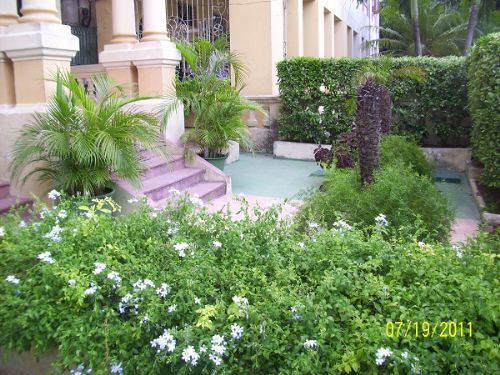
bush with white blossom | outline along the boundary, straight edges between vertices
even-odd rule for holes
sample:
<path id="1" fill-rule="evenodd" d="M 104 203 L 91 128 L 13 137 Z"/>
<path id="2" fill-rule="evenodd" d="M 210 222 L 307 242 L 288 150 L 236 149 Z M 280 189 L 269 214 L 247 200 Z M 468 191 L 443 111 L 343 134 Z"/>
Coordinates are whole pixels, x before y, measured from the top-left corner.
<path id="1" fill-rule="evenodd" d="M 451 246 L 415 240 L 386 240 L 382 231 L 364 232 L 345 220 L 329 225 L 313 225 L 306 233 L 297 231 L 292 222 L 279 220 L 278 207 L 246 213 L 241 221 L 233 221 L 224 213 L 210 214 L 189 199 L 179 199 L 161 211 L 155 211 L 139 202 L 131 214 L 115 217 L 101 213 L 87 202 L 76 203 L 54 193 L 58 207 L 36 206 L 35 218 L 22 227 L 19 212 L 0 217 L 0 334 L 0 347 L 13 351 L 33 351 L 39 355 L 56 347 L 59 356 L 54 364 L 58 370 L 84 374 L 246 374 L 250 372 L 267 374 L 388 373 L 498 373 L 498 259 L 499 239 L 482 236 L 461 246 L 461 257 Z M 411 320 L 418 321 L 472 321 L 474 331 L 472 337 L 414 339 L 386 337 L 386 321 Z"/>

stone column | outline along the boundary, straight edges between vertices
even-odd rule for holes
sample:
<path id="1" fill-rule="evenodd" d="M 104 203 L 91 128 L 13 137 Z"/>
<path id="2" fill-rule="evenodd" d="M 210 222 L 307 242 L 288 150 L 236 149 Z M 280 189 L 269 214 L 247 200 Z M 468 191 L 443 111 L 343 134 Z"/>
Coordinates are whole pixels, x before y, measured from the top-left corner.
<path id="1" fill-rule="evenodd" d="M 2 0 L 0 3 L 0 26 L 6 26 L 10 24 L 17 23 L 19 18 L 17 12 L 17 4 L 16 0 Z"/>
<path id="2" fill-rule="evenodd" d="M 317 57 L 324 57 L 324 8 L 319 0 L 311 0 L 309 1 L 305 1 L 303 6 L 304 22 L 304 56 Z"/>
<path id="3" fill-rule="evenodd" d="M 143 0 L 143 38 L 140 40 L 144 42 L 149 41 L 168 41 L 166 26 L 167 22 L 166 17 L 166 5 L 165 0 Z"/>
<path id="4" fill-rule="evenodd" d="M 287 8 L 287 57 L 299 56 L 303 56 L 304 52 L 304 35 L 303 4 L 303 0 L 288 0 L 286 4 Z"/>
<path id="5" fill-rule="evenodd" d="M 334 57 L 343 57 L 348 56 L 348 37 L 347 26 L 345 22 L 339 18 L 335 17 L 334 30 L 334 39 L 335 37 L 334 46 Z"/>
<path id="6" fill-rule="evenodd" d="M 59 16 L 59 12 L 57 7 L 56 0 L 23 0 L 23 4 L 21 12 L 23 16 L 20 20 L 21 23 L 33 23 L 37 22 L 54 23 L 60 24 L 61 20 Z"/>
<path id="7" fill-rule="evenodd" d="M 16 104 L 45 103 L 50 99 L 55 89 L 55 83 L 46 80 L 59 70 L 70 71 L 70 62 L 79 48 L 79 41 L 77 37 L 71 34 L 70 26 L 52 23 L 38 22 L 40 23 L 21 23 L 8 26 L 4 33 L 0 33 L 0 45 L 13 64 L 16 100 Z"/>
<path id="8" fill-rule="evenodd" d="M 14 78 L 13 66 L 10 60 L 4 52 L 0 52 L 0 82 L 3 82 L 0 85 L 0 105 L 11 105 L 15 104 Z"/>
<path id="9" fill-rule="evenodd" d="M 111 43 L 134 43 L 137 41 L 135 25 L 135 15 L 134 0 L 112 0 L 112 23 L 113 37 Z"/>
<path id="10" fill-rule="evenodd" d="M 0 105 L 8 104 L 9 105 L 15 104 L 14 78 L 12 62 L 3 51 L 4 48 L 0 47 Z M 2 0 L 0 3 L 0 34 L 7 32 L 7 27 L 4 27 L 18 22 L 17 5 L 16 0 Z"/>
<path id="11" fill-rule="evenodd" d="M 333 13 L 329 11 L 327 13 L 325 10 L 324 19 L 324 57 L 334 57 L 334 17 Z"/>
<path id="12" fill-rule="evenodd" d="M 107 73 L 116 83 L 129 86 L 134 93 L 136 88 L 132 85 L 137 83 L 137 72 L 131 61 L 134 47 L 138 43 L 135 27 L 135 15 L 134 0 L 112 0 L 112 24 L 113 36 L 110 44 L 104 45 L 104 49 L 99 55 L 99 61 L 104 67 Z"/>
<path id="13" fill-rule="evenodd" d="M 135 47 L 133 60 L 133 64 L 137 67 L 139 95 L 150 96 L 165 95 L 173 92 L 174 88 L 175 70 L 180 60 L 180 53 L 176 48 L 175 44 L 171 42 L 167 36 L 166 23 L 166 11 L 165 0 L 143 0 L 143 37 L 140 42 Z"/>

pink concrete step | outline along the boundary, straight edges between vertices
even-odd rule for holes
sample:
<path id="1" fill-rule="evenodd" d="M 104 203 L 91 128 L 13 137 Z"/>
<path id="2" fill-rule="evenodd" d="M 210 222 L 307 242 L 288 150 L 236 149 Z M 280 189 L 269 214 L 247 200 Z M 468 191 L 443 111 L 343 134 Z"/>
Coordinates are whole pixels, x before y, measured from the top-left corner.
<path id="1" fill-rule="evenodd" d="M 203 181 L 184 190 L 191 196 L 197 196 L 205 202 L 212 201 L 217 198 L 225 194 L 226 192 L 226 186 L 225 182 L 221 181 L 219 182 L 215 182 Z"/>
<path id="2" fill-rule="evenodd" d="M 29 198 L 25 198 L 9 197 L 11 196 L 0 199 L 0 214 L 3 214 L 7 212 L 11 207 L 15 207 L 28 204 L 32 202 Z"/>
<path id="3" fill-rule="evenodd" d="M 0 199 L 2 199 L 8 197 L 10 187 L 9 182 L 0 180 Z"/>
<path id="4" fill-rule="evenodd" d="M 182 168 L 184 169 L 175 170 L 171 172 L 144 180 L 142 181 L 143 185 L 141 193 L 150 197 L 152 200 L 157 201 L 170 196 L 169 190 L 173 188 L 181 191 L 202 181 L 205 172 L 201 169 L 191 168 Z"/>
<path id="5" fill-rule="evenodd" d="M 149 158 L 144 163 L 146 170 L 143 175 L 143 179 L 148 179 L 163 174 L 177 170 L 185 168 L 185 164 L 184 159 L 182 155 L 175 155 L 166 159 L 161 156 L 156 156 Z"/>

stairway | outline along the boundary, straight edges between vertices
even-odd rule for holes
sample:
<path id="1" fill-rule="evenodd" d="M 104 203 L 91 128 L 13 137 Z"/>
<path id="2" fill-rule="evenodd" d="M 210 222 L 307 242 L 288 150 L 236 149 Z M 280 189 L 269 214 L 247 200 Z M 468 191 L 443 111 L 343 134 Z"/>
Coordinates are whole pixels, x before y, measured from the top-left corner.
<path id="1" fill-rule="evenodd" d="M 9 182 L 0 180 L 0 215 L 4 214 L 12 207 L 20 206 L 22 205 L 26 205 L 32 202 L 30 198 L 22 198 L 14 197 L 9 194 L 10 186 Z"/>
<path id="2" fill-rule="evenodd" d="M 187 167 L 183 155 L 172 155 L 167 162 L 163 156 L 148 152 L 143 152 L 142 155 L 145 159 L 145 164 L 147 168 L 142 178 L 142 186 L 140 190 L 136 191 L 134 195 L 141 196 L 146 196 L 152 206 L 162 208 L 172 196 L 172 189 L 187 193 L 193 197 L 197 197 L 205 202 L 216 199 L 226 193 L 226 181 L 207 181 L 205 178 L 205 170 L 200 168 Z"/>

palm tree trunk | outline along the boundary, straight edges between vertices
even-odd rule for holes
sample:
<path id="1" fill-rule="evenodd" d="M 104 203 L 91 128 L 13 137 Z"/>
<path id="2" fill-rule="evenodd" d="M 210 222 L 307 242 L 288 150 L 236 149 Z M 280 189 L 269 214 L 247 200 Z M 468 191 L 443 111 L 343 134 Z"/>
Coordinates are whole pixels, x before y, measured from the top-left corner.
<path id="1" fill-rule="evenodd" d="M 468 51 L 472 45 L 474 33 L 477 25 L 478 14 L 478 10 L 480 2 L 480 0 L 472 0 L 468 25 L 467 32 L 464 49 L 464 55 L 467 55 Z"/>
<path id="2" fill-rule="evenodd" d="M 413 35 L 415 47 L 415 54 L 418 56 L 422 56 L 422 47 L 420 34 L 419 19 L 419 9 L 418 0 L 411 0 L 411 17 L 412 21 Z"/>

